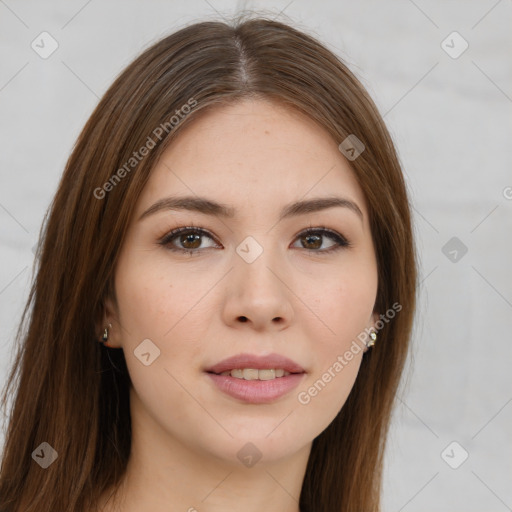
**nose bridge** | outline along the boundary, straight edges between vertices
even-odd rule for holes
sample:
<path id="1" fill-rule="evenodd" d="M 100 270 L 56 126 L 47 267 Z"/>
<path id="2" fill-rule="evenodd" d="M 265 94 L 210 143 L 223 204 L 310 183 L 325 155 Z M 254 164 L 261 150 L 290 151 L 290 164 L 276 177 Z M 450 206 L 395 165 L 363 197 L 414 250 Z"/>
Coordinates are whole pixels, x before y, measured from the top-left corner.
<path id="1" fill-rule="evenodd" d="M 258 240 L 252 236 L 247 236 L 236 248 L 237 257 L 235 260 L 235 270 L 248 285 L 256 287 L 261 291 L 269 289 L 269 293 L 278 293 L 282 284 L 276 276 L 283 267 L 279 261 L 279 249 L 271 247 L 271 236 L 265 236 L 259 235 Z"/>
<path id="2" fill-rule="evenodd" d="M 281 325 L 289 323 L 292 315 L 292 308 L 290 302 L 290 294 L 285 282 L 286 271 L 284 262 L 280 261 L 280 249 L 270 247 L 271 236 L 264 237 L 260 235 L 258 240 L 252 236 L 246 237 L 236 248 L 231 284 L 231 291 L 226 312 L 230 322 L 237 320 L 244 322 L 250 321 L 255 327 L 262 328 L 277 322 Z"/>

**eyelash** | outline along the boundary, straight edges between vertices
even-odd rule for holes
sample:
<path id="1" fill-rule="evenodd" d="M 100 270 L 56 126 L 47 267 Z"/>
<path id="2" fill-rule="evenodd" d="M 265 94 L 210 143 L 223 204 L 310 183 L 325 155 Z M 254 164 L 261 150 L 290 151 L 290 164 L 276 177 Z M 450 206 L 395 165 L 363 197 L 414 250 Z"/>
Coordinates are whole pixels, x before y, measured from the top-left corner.
<path id="1" fill-rule="evenodd" d="M 206 230 L 192 226 L 187 226 L 174 229 L 162 237 L 158 243 L 173 252 L 186 253 L 192 256 L 201 252 L 207 249 L 211 249 L 211 247 L 202 249 L 185 249 L 171 246 L 170 242 L 179 235 L 184 234 L 195 234 L 208 237 L 214 241 L 214 237 Z M 311 227 L 299 233 L 295 239 L 313 234 L 322 236 L 326 236 L 337 243 L 328 249 L 319 250 L 311 249 L 303 249 L 311 253 L 316 253 L 322 255 L 328 254 L 341 249 L 351 247 L 350 243 L 346 238 L 335 231 L 322 226 L 315 228 Z"/>

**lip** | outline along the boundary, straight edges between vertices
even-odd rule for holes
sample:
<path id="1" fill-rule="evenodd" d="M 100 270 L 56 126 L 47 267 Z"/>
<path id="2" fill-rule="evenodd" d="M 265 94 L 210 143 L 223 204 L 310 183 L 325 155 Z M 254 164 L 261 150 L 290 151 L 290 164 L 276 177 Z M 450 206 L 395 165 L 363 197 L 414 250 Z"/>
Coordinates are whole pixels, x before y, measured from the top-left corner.
<path id="1" fill-rule="evenodd" d="M 264 356 L 260 356 L 246 353 L 242 353 L 223 360 L 211 367 L 206 369 L 205 372 L 219 374 L 225 371 L 236 369 L 252 368 L 259 369 L 282 369 L 294 374 L 299 373 L 304 373 L 305 371 L 298 363 L 284 356 L 275 353 Z"/>
<path id="2" fill-rule="evenodd" d="M 214 373 L 207 373 L 208 376 L 219 389 L 226 394 L 241 401 L 251 404 L 262 404 L 274 402 L 288 393 L 299 385 L 307 373 L 296 373 L 266 381 L 254 380 L 250 381 L 229 376 L 218 375 Z"/>
<path id="3" fill-rule="evenodd" d="M 271 403 L 286 395 L 302 381 L 306 374 L 305 370 L 296 362 L 284 356 L 277 354 L 261 356 L 243 353 L 226 359 L 205 370 L 208 376 L 221 392 L 246 403 L 255 404 Z M 219 374 L 226 371 L 245 368 L 268 369 L 282 369 L 291 373 L 289 375 L 269 380 L 246 380 Z"/>

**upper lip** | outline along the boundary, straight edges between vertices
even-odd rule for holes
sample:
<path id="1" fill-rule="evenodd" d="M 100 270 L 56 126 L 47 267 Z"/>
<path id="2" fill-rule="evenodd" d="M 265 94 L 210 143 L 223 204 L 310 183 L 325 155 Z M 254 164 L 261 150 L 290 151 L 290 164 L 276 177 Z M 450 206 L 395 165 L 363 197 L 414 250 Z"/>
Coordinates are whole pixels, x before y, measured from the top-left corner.
<path id="1" fill-rule="evenodd" d="M 206 372 L 219 374 L 223 372 L 235 369 L 282 369 L 291 373 L 304 373 L 304 369 L 299 364 L 288 358 L 279 354 L 272 354 L 264 356 L 260 356 L 246 353 L 242 353 L 223 360 L 213 366 L 206 369 Z"/>

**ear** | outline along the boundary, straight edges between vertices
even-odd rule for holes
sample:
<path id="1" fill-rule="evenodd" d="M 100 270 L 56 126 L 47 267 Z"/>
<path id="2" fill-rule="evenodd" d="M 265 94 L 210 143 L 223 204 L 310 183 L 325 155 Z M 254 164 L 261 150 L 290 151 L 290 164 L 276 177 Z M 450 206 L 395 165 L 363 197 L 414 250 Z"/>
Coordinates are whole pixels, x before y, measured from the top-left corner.
<path id="1" fill-rule="evenodd" d="M 104 345 L 110 348 L 122 348 L 120 341 L 121 339 L 120 334 L 121 328 L 118 320 L 117 307 L 113 300 L 108 296 L 103 303 L 103 310 L 100 316 L 100 320 L 97 326 L 98 340 L 99 342 L 102 338 L 106 328 L 108 333 L 108 341 Z"/>
<path id="2" fill-rule="evenodd" d="M 377 322 L 380 318 L 380 314 L 378 312 L 374 312 L 372 315 L 372 322 L 370 326 L 368 326 L 375 330 L 378 330 L 376 326 Z"/>

